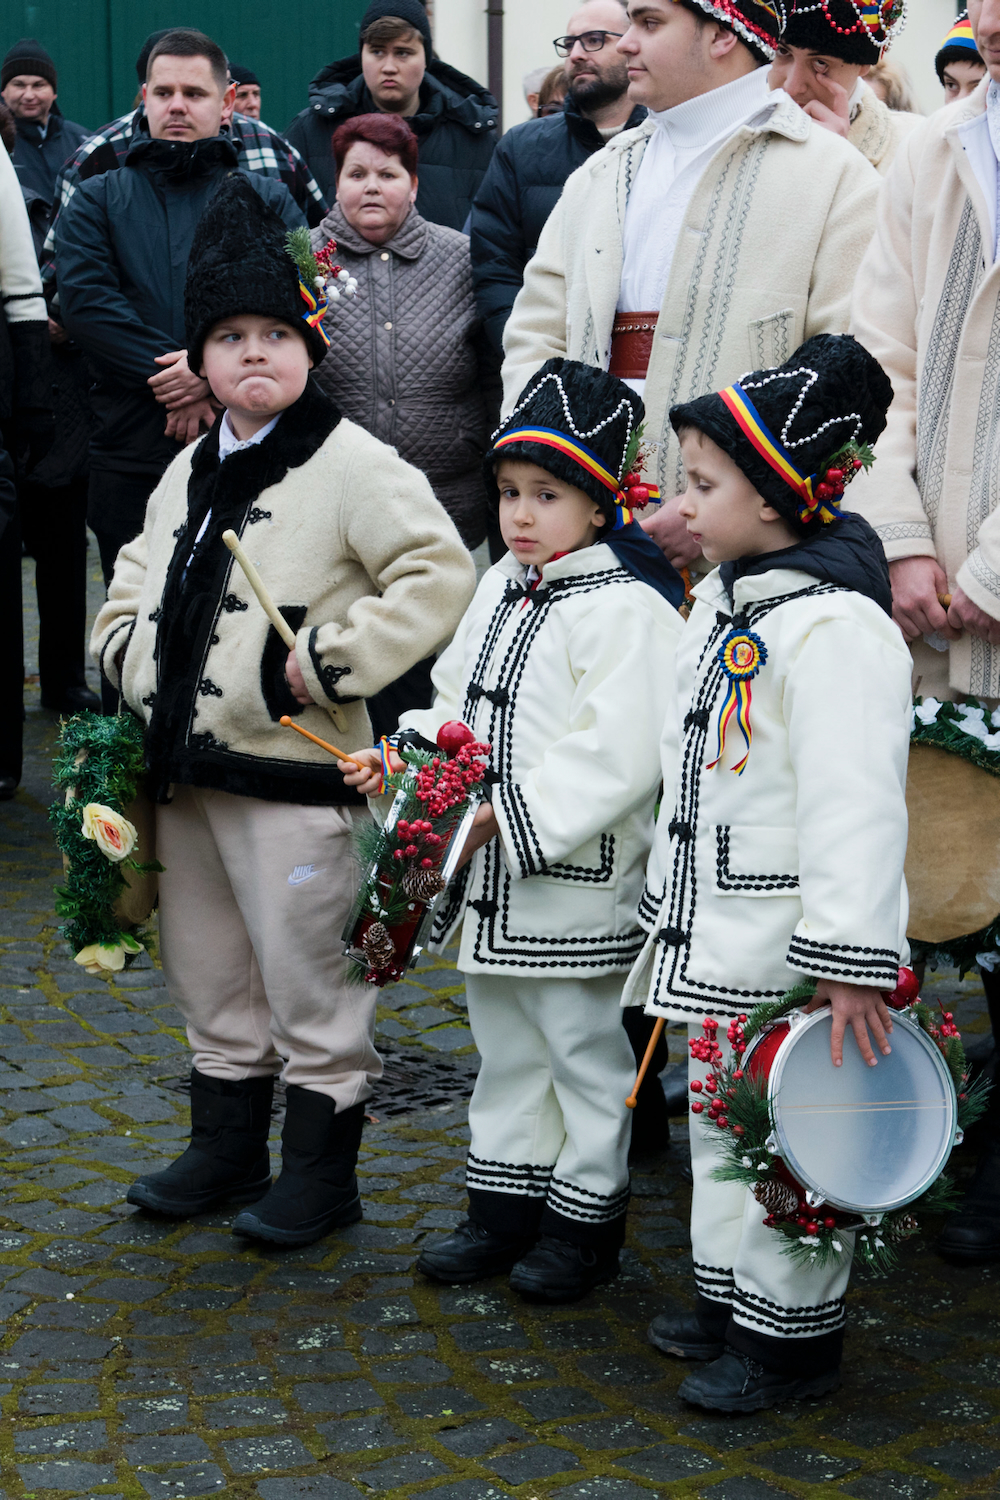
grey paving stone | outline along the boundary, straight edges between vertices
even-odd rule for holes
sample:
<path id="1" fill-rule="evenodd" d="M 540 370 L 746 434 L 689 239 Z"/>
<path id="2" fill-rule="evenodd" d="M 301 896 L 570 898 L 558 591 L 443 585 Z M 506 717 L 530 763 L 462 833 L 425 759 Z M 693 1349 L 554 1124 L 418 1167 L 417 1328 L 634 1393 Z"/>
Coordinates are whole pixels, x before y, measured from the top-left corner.
<path id="1" fill-rule="evenodd" d="M 296 1354 L 278 1355 L 275 1360 L 275 1366 L 279 1374 L 300 1378 L 309 1375 L 337 1375 L 359 1373 L 359 1367 L 353 1355 L 348 1350 L 317 1350 L 309 1352 L 301 1352 Z"/>
<path id="2" fill-rule="evenodd" d="M 420 1034 L 420 1040 L 423 1045 L 436 1051 L 453 1052 L 472 1045 L 474 1040 L 471 1030 L 466 1026 L 456 1025 L 442 1028 Z"/>
<path id="3" fill-rule="evenodd" d="M 930 1500 L 940 1492 L 940 1486 L 922 1476 L 884 1470 L 842 1486 L 842 1493 L 853 1497 L 857 1500 Z"/>
<path id="4" fill-rule="evenodd" d="M 912 1450 L 910 1456 L 919 1463 L 930 1465 L 956 1480 L 969 1480 L 981 1478 L 1000 1472 L 1000 1451 L 972 1442 L 952 1441 L 936 1447 L 923 1447 Z"/>
<path id="5" fill-rule="evenodd" d="M 761 1466 L 791 1479 L 814 1483 L 827 1482 L 841 1477 L 859 1467 L 858 1461 L 842 1456 L 828 1454 L 813 1448 L 794 1446 L 761 1453 L 757 1460 Z"/>
<path id="6" fill-rule="evenodd" d="M 105 1259 L 110 1252 L 99 1243 L 64 1240 L 56 1240 L 31 1253 L 31 1259 L 49 1267 L 76 1267 Z"/>
<path id="7" fill-rule="evenodd" d="M 42 1304 L 26 1315 L 24 1322 L 27 1327 L 32 1325 L 45 1328 L 84 1329 L 99 1327 L 119 1310 L 115 1303 L 64 1301 Z"/>
<path id="8" fill-rule="evenodd" d="M 325 1442 L 330 1454 L 351 1454 L 367 1450 L 386 1448 L 398 1445 L 402 1440 L 385 1414 L 374 1414 L 366 1417 L 349 1420 L 340 1419 L 317 1425 L 316 1430 Z"/>
<path id="9" fill-rule="evenodd" d="M 468 1352 L 525 1348 L 529 1347 L 529 1340 L 521 1324 L 513 1320 L 492 1320 L 484 1322 L 456 1324 L 449 1327 L 449 1331 L 459 1349 Z"/>
<path id="10" fill-rule="evenodd" d="M 437 1441 L 459 1457 L 481 1457 L 504 1443 L 529 1441 L 530 1435 L 522 1428 L 502 1417 L 496 1417 L 470 1422 L 455 1430 L 441 1429 L 436 1435 Z"/>
<path id="11" fill-rule="evenodd" d="M 259 1261 L 230 1261 L 214 1262 L 191 1268 L 187 1278 L 191 1285 L 198 1286 L 244 1287 L 260 1275 L 263 1268 Z"/>
<path id="12" fill-rule="evenodd" d="M 626 1416 L 579 1423 L 559 1428 L 560 1435 L 579 1443 L 589 1451 L 597 1451 L 632 1448 L 655 1442 L 660 1434 Z M 522 1404 L 527 1405 L 526 1399 L 522 1397 Z"/>
<path id="13" fill-rule="evenodd" d="M 245 1427 L 278 1423 L 287 1419 L 287 1412 L 278 1400 L 261 1397 L 242 1397 L 211 1404 L 205 1408 L 205 1420 L 207 1427 L 215 1429 Z"/>
<path id="14" fill-rule="evenodd" d="M 196 1370 L 191 1374 L 191 1389 L 195 1395 L 226 1395 L 238 1393 L 267 1392 L 273 1389 L 274 1380 L 272 1371 L 264 1366 L 254 1365 L 241 1368 L 225 1367 L 220 1369 Z"/>
<path id="15" fill-rule="evenodd" d="M 328 1476 L 320 1476 L 313 1478 L 281 1478 L 261 1482 L 255 1487 L 262 1500 L 361 1500 L 362 1493 L 353 1486 L 341 1480 Z"/>
<path id="16" fill-rule="evenodd" d="M 115 1277 L 101 1282 L 92 1288 L 88 1294 L 95 1297 L 112 1298 L 121 1303 L 144 1303 L 168 1288 L 167 1283 L 162 1281 L 145 1280 L 137 1278 Z"/>
<path id="17" fill-rule="evenodd" d="M 188 1399 L 186 1395 L 165 1395 L 160 1397 L 141 1400 L 131 1399 L 118 1402 L 118 1409 L 121 1428 L 126 1432 L 134 1434 L 154 1434 L 188 1424 Z"/>
<path id="18" fill-rule="evenodd" d="M 69 1491 L 86 1491 L 92 1487 L 113 1485 L 116 1481 L 114 1466 L 63 1459 L 34 1465 L 21 1463 L 16 1466 L 25 1490 L 49 1489 Z"/>
<path id="19" fill-rule="evenodd" d="M 21 1116 L 55 1109 L 57 1102 L 53 1095 L 43 1090 L 17 1089 L 0 1092 L 0 1107 L 17 1116 Z"/>
<path id="20" fill-rule="evenodd" d="M 912 1403 L 911 1409 L 922 1422 L 931 1420 L 962 1424 L 983 1423 L 996 1417 L 997 1409 L 983 1400 L 976 1399 L 966 1392 L 960 1390 L 948 1392 L 936 1391 Z"/>
<path id="21" fill-rule="evenodd" d="M 500 1489 L 488 1482 L 476 1479 L 470 1479 L 435 1487 L 427 1492 L 436 1500 L 500 1500 L 511 1493 L 507 1488 Z"/>
<path id="22" fill-rule="evenodd" d="M 407 1359 L 386 1361 L 371 1367 L 373 1378 L 381 1383 L 394 1382 L 436 1384 L 447 1380 L 454 1374 L 448 1365 L 423 1355 L 417 1355 Z"/>
<path id="23" fill-rule="evenodd" d="M 404 1416 L 429 1418 L 462 1415 L 483 1409 L 483 1403 L 470 1393 L 456 1387 L 439 1387 L 426 1391 L 413 1393 L 401 1391 L 395 1394 L 394 1399 Z"/>
<path id="24" fill-rule="evenodd" d="M 225 1488 L 227 1482 L 220 1468 L 209 1462 L 168 1469 L 162 1473 L 153 1473 L 139 1470 L 135 1477 L 153 1500 L 165 1500 L 169 1497 L 192 1496 L 214 1493 Z"/>
<path id="25" fill-rule="evenodd" d="M 492 1459 L 486 1466 L 493 1470 L 512 1485 L 520 1485 L 529 1481 L 547 1478 L 558 1473 L 567 1472 L 580 1467 L 580 1462 L 571 1451 L 546 1444 L 538 1444 Z"/>
<path id="26" fill-rule="evenodd" d="M 11 1292 L 0 1293 L 0 1319 L 6 1319 L 14 1314 L 26 1305 L 31 1300 L 26 1296 Z"/>
<path id="27" fill-rule="evenodd" d="M 263 1470 L 286 1469 L 314 1464 L 314 1458 L 298 1438 L 293 1436 L 283 1437 L 263 1436 L 239 1439 L 223 1442 L 222 1447 L 229 1465 L 236 1474 L 252 1474 Z"/>
<path id="28" fill-rule="evenodd" d="M 0 1138 L 13 1149 L 17 1150 L 42 1144 L 53 1144 L 65 1140 L 65 1135 L 44 1116 L 26 1116 L 0 1130 Z"/>
<path id="29" fill-rule="evenodd" d="M 128 1188 L 127 1184 L 103 1180 L 88 1183 L 88 1184 L 65 1195 L 71 1202 L 89 1207 L 99 1208 L 124 1202 Z"/>
<path id="30" fill-rule="evenodd" d="M 449 1473 L 447 1466 L 430 1453 L 418 1451 L 393 1458 L 389 1458 L 369 1469 L 361 1471 L 357 1476 L 359 1481 L 371 1489 L 385 1491 L 398 1488 L 406 1484 L 417 1483 Z"/>
<path id="31" fill-rule="evenodd" d="M 430 1005 L 423 1005 L 401 1012 L 402 1019 L 408 1021 L 420 1030 L 425 1030 L 429 1028 L 457 1020 L 455 1013 Z"/>
<path id="32" fill-rule="evenodd" d="M 162 1306 L 180 1311 L 213 1311 L 226 1310 L 242 1299 L 242 1292 L 217 1289 L 185 1289 L 174 1293 L 163 1300 Z"/>
<path id="33" fill-rule="evenodd" d="M 88 1133 L 105 1132 L 114 1128 L 112 1122 L 97 1113 L 84 1104 L 71 1104 L 53 1111 L 49 1117 L 52 1122 L 71 1133 L 87 1131 Z"/>
<path id="34" fill-rule="evenodd" d="M 665 1374 L 664 1365 L 645 1357 L 636 1355 L 594 1354 L 580 1359 L 577 1363 L 579 1371 L 600 1385 L 621 1388 L 649 1384 L 663 1379 Z"/>
<path id="35" fill-rule="evenodd" d="M 631 1456 L 618 1460 L 619 1466 L 642 1477 L 661 1482 L 671 1482 L 690 1478 L 695 1475 L 706 1473 L 721 1466 L 718 1462 L 702 1453 L 684 1446 L 667 1443 L 661 1443 Z"/>
<path id="36" fill-rule="evenodd" d="M 705 1490 L 700 1492 L 702 1500 L 787 1500 L 787 1492 L 776 1488 L 753 1476 L 742 1476 L 728 1479 Z M 890 1495 L 880 1496 L 872 1500 L 890 1500 Z"/>
<path id="37" fill-rule="evenodd" d="M 285 1332 L 277 1347 L 284 1352 L 307 1351 L 329 1348 L 342 1348 L 344 1343 L 343 1335 L 338 1325 L 331 1322 L 317 1326 Z"/>
<path id="38" fill-rule="evenodd" d="M 463 1210 L 453 1209 L 434 1209 L 427 1213 L 417 1220 L 417 1228 L 440 1229 L 454 1229 L 465 1217 Z"/>
<path id="39" fill-rule="evenodd" d="M 608 1346 L 614 1342 L 614 1337 L 607 1323 L 598 1318 L 586 1318 L 554 1321 L 540 1325 L 539 1334 L 546 1349 L 577 1351 Z"/>
<path id="40" fill-rule="evenodd" d="M 152 1093 L 132 1094 L 109 1103 L 114 1111 L 137 1123 L 147 1123 L 172 1120 L 177 1117 L 177 1107 L 171 1101 L 165 1100 Z"/>
<path id="41" fill-rule="evenodd" d="M 540 1388 L 520 1393 L 517 1399 L 538 1423 L 577 1415 L 583 1415 L 607 1411 L 607 1406 L 582 1389 L 564 1386 Z"/>
<path id="42" fill-rule="evenodd" d="M 510 1315 L 511 1306 L 509 1301 L 494 1291 L 474 1287 L 441 1290 L 438 1295 L 438 1304 L 442 1313 L 478 1317 L 487 1317 L 493 1315 Z"/>
<path id="43" fill-rule="evenodd" d="M 511 1385 L 534 1381 L 558 1379 L 559 1373 L 554 1365 L 541 1359 L 529 1357 L 510 1359 L 483 1357 L 475 1361 L 476 1366 L 491 1383 Z"/>
<path id="44" fill-rule="evenodd" d="M 19 1410 L 24 1414 L 35 1416 L 64 1415 L 96 1411 L 101 1403 L 96 1384 L 69 1384 L 49 1384 L 29 1386 L 22 1391 L 19 1398 Z"/>
<path id="45" fill-rule="evenodd" d="M 631 1481 L 604 1476 L 599 1476 L 552 1492 L 553 1500 L 648 1500 L 651 1491 L 634 1485 Z"/>
<path id="46" fill-rule="evenodd" d="M 86 1333 L 36 1329 L 22 1335 L 5 1355 L 0 1356 L 0 1365 L 9 1369 L 11 1361 L 29 1368 L 44 1361 L 58 1362 L 79 1360 L 100 1361 L 114 1348 L 110 1341 Z"/>
<path id="47" fill-rule="evenodd" d="M 67 1293 L 79 1294 L 93 1282 L 93 1276 L 70 1276 L 43 1268 L 32 1267 L 24 1271 L 9 1283 L 9 1287 L 20 1292 L 46 1297 L 65 1298 Z"/>
<path id="48" fill-rule="evenodd" d="M 76 1454 L 90 1452 L 103 1448 L 107 1442 L 106 1423 L 102 1420 L 83 1423 L 75 1423 L 41 1427 L 15 1433 L 14 1448 L 16 1454 L 36 1455 L 41 1454 Z"/>
<path id="49" fill-rule="evenodd" d="M 322 1383 L 304 1382 L 295 1386 L 294 1393 L 295 1399 L 303 1410 L 313 1412 L 327 1412 L 343 1414 L 353 1411 L 362 1411 L 385 1405 L 383 1398 L 367 1380 Z"/>
<path id="50" fill-rule="evenodd" d="M 163 1464 L 211 1458 L 210 1451 L 202 1439 L 195 1434 L 185 1433 L 171 1436 L 147 1436 L 136 1442 L 127 1444 L 124 1450 L 126 1460 L 131 1466 Z"/>
<path id="51" fill-rule="evenodd" d="M 437 1335 L 429 1329 L 421 1328 L 407 1328 L 397 1333 L 389 1333 L 376 1330 L 367 1332 L 363 1337 L 361 1347 L 363 1353 L 369 1355 L 400 1355 L 418 1352 L 433 1351 L 437 1346 Z"/>
<path id="52" fill-rule="evenodd" d="M 396 1326 L 420 1321 L 418 1311 L 409 1297 L 400 1297 L 388 1299 L 363 1299 L 345 1308 L 344 1314 L 350 1322 L 376 1326 Z"/>

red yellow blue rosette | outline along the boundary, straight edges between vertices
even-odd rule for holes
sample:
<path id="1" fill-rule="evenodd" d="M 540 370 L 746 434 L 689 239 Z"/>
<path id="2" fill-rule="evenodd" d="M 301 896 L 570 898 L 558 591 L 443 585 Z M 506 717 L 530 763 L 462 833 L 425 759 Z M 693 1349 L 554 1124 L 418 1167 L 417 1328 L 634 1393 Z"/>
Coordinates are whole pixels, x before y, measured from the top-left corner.
<path id="1" fill-rule="evenodd" d="M 616 513 L 612 531 L 632 523 L 633 511 L 625 502 L 627 498 L 617 479 L 601 462 L 597 455 L 583 443 L 557 430 L 540 427 L 523 427 L 508 431 L 494 443 L 494 451 L 514 443 L 528 442 L 550 447 L 566 455 L 613 493 L 616 498 Z M 644 486 L 648 493 L 644 499 L 658 501 L 660 497 L 658 487 L 651 483 Z"/>
<path id="2" fill-rule="evenodd" d="M 330 347 L 330 338 L 325 329 L 323 320 L 329 306 L 329 302 L 324 290 L 322 293 L 316 288 L 310 289 L 300 274 L 299 281 L 300 294 L 306 304 L 307 312 L 302 314 L 303 320 L 320 335 L 327 347 Z"/>
<path id="3" fill-rule="evenodd" d="M 712 770 L 720 763 L 724 753 L 727 731 L 734 717 L 746 743 L 746 753 L 732 768 L 733 774 L 742 775 L 750 753 L 752 737 L 750 718 L 751 696 L 751 681 L 767 661 L 767 649 L 760 637 L 751 631 L 734 627 L 720 645 L 717 656 L 729 685 L 717 720 L 717 748 L 715 757 L 705 769 Z"/>

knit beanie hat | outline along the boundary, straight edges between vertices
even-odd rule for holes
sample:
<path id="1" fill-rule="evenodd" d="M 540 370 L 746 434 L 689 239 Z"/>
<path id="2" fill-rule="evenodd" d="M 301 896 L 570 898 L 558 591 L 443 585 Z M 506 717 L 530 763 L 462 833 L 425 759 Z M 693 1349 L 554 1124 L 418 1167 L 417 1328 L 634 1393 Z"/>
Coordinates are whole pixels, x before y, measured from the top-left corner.
<path id="1" fill-rule="evenodd" d="M 789 0 L 786 23 L 781 35 L 781 44 L 828 54 L 851 64 L 875 65 L 905 25 L 906 0 Z"/>
<path id="2" fill-rule="evenodd" d="M 820 334 L 806 341 L 784 365 L 753 372 L 721 391 L 672 407 L 669 416 L 674 430 L 698 428 L 728 454 L 767 503 L 802 532 L 837 519 L 845 483 L 875 460 L 870 448 L 886 426 L 886 414 L 893 397 L 892 385 L 877 360 L 850 335 Z"/>
<path id="3" fill-rule="evenodd" d="M 230 62 L 229 67 L 230 78 L 237 87 L 251 85 L 261 86 L 259 78 L 251 69 Z"/>
<path id="4" fill-rule="evenodd" d="M 368 27 L 374 22 L 385 17 L 394 17 L 406 22 L 423 37 L 426 55 L 430 57 L 433 47 L 430 24 L 425 5 L 419 0 L 373 0 L 361 18 L 360 34 L 363 38 Z"/>
<path id="5" fill-rule="evenodd" d="M 618 378 L 592 366 L 564 358 L 552 358 L 529 380 L 511 414 L 494 435 L 483 465 L 490 498 L 496 503 L 499 495 L 495 472 L 501 458 L 536 464 L 561 480 L 580 489 L 599 505 L 612 530 L 631 522 L 631 511 L 660 496 L 655 486 L 643 482 L 639 471 L 641 426 L 645 411 L 641 399 Z"/>
<path id="6" fill-rule="evenodd" d="M 944 69 L 950 62 L 976 62 L 985 65 L 976 45 L 967 11 L 962 11 L 946 35 L 935 57 L 935 67 L 940 82 L 944 85 Z"/>
<path id="7" fill-rule="evenodd" d="M 149 57 L 155 45 L 163 38 L 177 30 L 190 29 L 177 26 L 173 26 L 155 31 L 148 36 L 136 60 L 136 69 L 139 81 L 141 84 L 146 82 Z"/>
<path id="8" fill-rule="evenodd" d="M 786 0 L 680 0 L 688 9 L 697 9 L 721 22 L 735 32 L 760 62 L 772 61 L 784 18 Z"/>
<path id="9" fill-rule="evenodd" d="M 0 67 L 0 88 L 5 88 L 11 79 L 18 76 L 39 76 L 44 78 L 52 85 L 53 89 L 57 89 L 57 75 L 54 61 L 42 45 L 34 38 L 23 38 L 13 45 L 6 54 Z"/>
<path id="10" fill-rule="evenodd" d="M 246 173 L 234 172 L 226 178 L 206 208 L 198 224 L 189 255 L 184 300 L 189 367 L 196 372 L 201 368 L 204 343 L 213 326 L 224 318 L 247 314 L 276 318 L 302 331 L 315 366 L 324 358 L 329 342 L 321 322 L 331 303 L 356 291 L 356 282 L 329 259 L 336 247 L 332 240 L 316 255 L 311 250 L 308 229 L 288 230 L 279 216 L 256 191 Z"/>

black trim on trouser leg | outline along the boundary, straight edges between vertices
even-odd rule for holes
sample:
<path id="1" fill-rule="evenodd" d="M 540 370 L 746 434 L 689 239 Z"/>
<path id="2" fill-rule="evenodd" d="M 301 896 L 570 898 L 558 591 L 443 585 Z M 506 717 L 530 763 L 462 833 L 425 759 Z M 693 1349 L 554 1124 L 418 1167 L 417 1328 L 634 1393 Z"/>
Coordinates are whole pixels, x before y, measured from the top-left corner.
<path id="1" fill-rule="evenodd" d="M 610 1254 L 620 1249 L 624 1243 L 626 1228 L 626 1212 L 611 1220 L 599 1223 L 586 1222 L 565 1216 L 546 1203 L 540 1219 L 539 1234 L 557 1238 L 579 1246 L 592 1249 L 601 1255 Z"/>
<path id="2" fill-rule="evenodd" d="M 730 1318 L 726 1328 L 725 1339 L 732 1348 L 754 1360 L 770 1373 L 804 1378 L 823 1374 L 838 1369 L 842 1359 L 845 1329 L 841 1328 L 816 1337 L 784 1339 L 749 1329 Z"/>
<path id="3" fill-rule="evenodd" d="M 695 1307 L 698 1320 L 706 1333 L 722 1342 L 725 1340 L 731 1319 L 731 1309 L 729 1304 L 710 1300 L 698 1292 L 695 1298 Z"/>
<path id="4" fill-rule="evenodd" d="M 472 1222 L 496 1233 L 532 1239 L 538 1236 L 540 1222 L 545 1203 L 544 1197 L 491 1191 L 468 1186 L 469 1209 L 468 1216 Z"/>

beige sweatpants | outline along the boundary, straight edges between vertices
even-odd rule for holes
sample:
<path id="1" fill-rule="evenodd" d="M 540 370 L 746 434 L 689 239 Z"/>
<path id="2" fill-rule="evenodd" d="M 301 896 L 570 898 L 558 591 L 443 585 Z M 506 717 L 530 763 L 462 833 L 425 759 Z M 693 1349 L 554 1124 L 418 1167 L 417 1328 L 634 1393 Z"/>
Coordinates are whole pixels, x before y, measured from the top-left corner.
<path id="1" fill-rule="evenodd" d="M 341 935 L 355 894 L 357 875 L 352 849 L 353 815 L 349 809 L 270 802 L 207 789 L 176 786 L 171 804 L 157 807 L 157 856 L 165 868 L 159 878 L 161 955 L 171 997 L 185 1018 L 196 1069 L 210 1076 L 235 1080 L 282 1072 L 285 1081 L 331 1096 L 340 1112 L 369 1097 L 382 1068 L 373 1043 L 376 989 L 347 982 Z"/>

